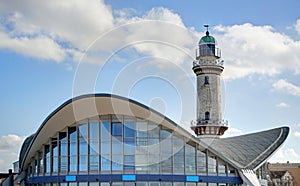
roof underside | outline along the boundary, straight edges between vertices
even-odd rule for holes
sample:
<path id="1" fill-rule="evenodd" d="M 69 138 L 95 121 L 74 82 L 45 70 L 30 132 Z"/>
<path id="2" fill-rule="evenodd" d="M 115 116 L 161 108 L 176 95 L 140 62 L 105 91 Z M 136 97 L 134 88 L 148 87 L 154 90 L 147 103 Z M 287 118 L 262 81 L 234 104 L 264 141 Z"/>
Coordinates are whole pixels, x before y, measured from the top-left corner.
<path id="1" fill-rule="evenodd" d="M 239 167 L 245 169 L 255 169 L 264 162 L 268 160 L 272 154 L 276 152 L 276 151 L 283 143 L 286 139 L 288 135 L 289 131 L 289 127 L 283 127 L 260 132 L 239 136 L 232 137 L 228 138 L 222 138 L 214 140 L 211 146 L 212 148 L 230 160 Z"/>

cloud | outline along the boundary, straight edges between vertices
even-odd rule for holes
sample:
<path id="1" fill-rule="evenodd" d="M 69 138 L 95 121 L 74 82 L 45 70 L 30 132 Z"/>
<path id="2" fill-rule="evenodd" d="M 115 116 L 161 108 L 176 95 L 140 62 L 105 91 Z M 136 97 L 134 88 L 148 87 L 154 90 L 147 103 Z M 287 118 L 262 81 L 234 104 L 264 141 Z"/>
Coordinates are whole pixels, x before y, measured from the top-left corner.
<path id="1" fill-rule="evenodd" d="M 7 49 L 8 49 L 17 53 L 45 60 L 52 60 L 57 62 L 61 62 L 66 56 L 66 51 L 59 45 L 54 41 L 51 39 L 44 36 L 38 36 L 34 38 L 22 37 L 13 37 L 15 38 L 10 37 L 4 33 L 0 33 L 0 48 Z"/>
<path id="2" fill-rule="evenodd" d="M 285 108 L 286 108 L 291 106 L 285 103 L 286 102 L 282 102 L 278 104 L 277 103 L 276 107 Z"/>
<path id="3" fill-rule="evenodd" d="M 2 136 L 1 135 L 0 142 L 0 172 L 7 172 L 9 168 L 12 168 L 12 163 L 16 161 L 18 161 L 18 157 L 21 146 L 25 138 L 25 137 L 12 134 L 8 134 L 10 135 Z"/>
<path id="4" fill-rule="evenodd" d="M 243 134 L 242 130 L 235 128 L 229 127 L 227 131 L 225 132 L 223 137 L 229 137 L 241 135 Z"/>
<path id="5" fill-rule="evenodd" d="M 295 149 L 291 148 L 284 149 L 280 148 L 271 158 L 269 161 L 269 162 L 274 163 L 278 163 L 276 162 L 283 163 L 288 161 L 292 163 L 294 162 L 295 163 L 300 161 L 300 157 L 298 153 L 297 153 Z"/>
<path id="6" fill-rule="evenodd" d="M 296 22 L 296 23 L 294 27 L 295 29 L 298 33 L 300 36 L 300 20 L 299 18 Z"/>
<path id="7" fill-rule="evenodd" d="M 281 73 L 284 70 L 289 70 L 297 72 L 300 66 L 299 62 L 300 58 L 300 54 L 296 51 L 300 51 L 300 41 L 295 41 L 288 36 L 275 31 L 273 27 L 269 26 L 256 26 L 249 23 L 240 25 L 226 26 L 220 25 L 213 28 L 219 33 L 216 36 L 223 51 L 223 57 L 225 60 L 225 68 L 224 77 L 230 79 L 239 78 L 255 74 L 269 75 L 269 76 Z"/>
<path id="8" fill-rule="evenodd" d="M 297 86 L 291 83 L 286 80 L 282 79 L 279 80 L 272 85 L 273 87 L 274 88 L 279 91 L 285 92 L 292 95 L 296 96 L 300 96 L 300 87 Z"/>
<path id="9" fill-rule="evenodd" d="M 186 69 L 191 67 L 185 64 L 192 63 L 191 59 L 194 55 L 194 50 L 197 46 L 197 42 L 204 34 L 196 31 L 191 27 L 186 27 L 180 15 L 166 8 L 156 7 L 142 14 L 133 9 L 125 9 L 114 11 L 101 0 L 89 0 L 85 1 L 77 0 L 70 2 L 66 0 L 41 1 L 27 0 L 22 1 L 12 0 L 7 2 L 0 2 L 0 32 L 1 42 L 0 49 L 7 49 L 31 57 L 59 62 L 69 59 L 79 62 L 83 53 L 88 54 L 81 62 L 96 63 L 104 63 L 110 55 L 124 47 L 133 49 L 140 55 L 164 58 L 175 63 Z M 213 28 L 214 34 L 220 45 L 225 63 L 224 79 L 235 79 L 258 74 L 271 76 L 289 70 L 296 73 L 300 73 L 300 42 L 294 40 L 288 36 L 278 32 L 271 26 L 257 26 L 247 23 L 239 25 L 219 25 Z M 300 20 L 296 20 L 295 29 L 300 32 Z M 160 67 L 169 68 L 165 66 L 161 62 Z M 94 46 L 90 47 L 93 42 Z"/>
<path id="10" fill-rule="evenodd" d="M 63 61 L 69 55 L 73 57 L 72 52 L 68 53 L 69 49 L 76 50 L 79 52 L 83 52 L 88 46 L 92 42 L 100 35 L 104 32 L 113 27 L 113 18 L 110 7 L 105 5 L 103 1 L 93 0 L 82 1 L 76 0 L 71 2 L 64 0 L 55 0 L 47 2 L 37 2 L 33 0 L 25 0 L 21 2 L 15 0 L 5 2 L 0 2 L 0 16 L 1 20 L 0 25 L 0 32 L 1 42 L 0 49 L 8 49 L 34 58 L 47 59 L 59 62 Z"/>
<path id="11" fill-rule="evenodd" d="M 300 139 L 300 132 L 296 132 L 298 131 L 294 132 L 294 136 L 297 137 L 299 137 Z"/>

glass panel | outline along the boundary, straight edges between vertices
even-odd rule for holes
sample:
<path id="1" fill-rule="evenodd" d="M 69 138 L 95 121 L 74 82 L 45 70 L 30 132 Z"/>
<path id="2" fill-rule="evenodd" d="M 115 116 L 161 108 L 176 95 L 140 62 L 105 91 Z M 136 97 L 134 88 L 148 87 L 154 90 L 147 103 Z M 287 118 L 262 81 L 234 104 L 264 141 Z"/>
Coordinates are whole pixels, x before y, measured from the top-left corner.
<path id="1" fill-rule="evenodd" d="M 120 122 L 116 122 L 118 123 L 112 123 L 112 136 L 122 136 L 122 123 Z"/>
<path id="2" fill-rule="evenodd" d="M 112 171 L 119 171 L 123 170 L 123 157 L 121 156 L 112 156 Z"/>
<path id="3" fill-rule="evenodd" d="M 114 155 L 118 154 L 116 155 L 122 155 L 123 150 L 123 146 L 122 139 L 121 137 L 113 137 L 112 140 L 112 154 Z"/>
<path id="4" fill-rule="evenodd" d="M 92 122 L 94 123 L 90 123 L 90 139 L 99 139 L 99 126 L 98 122 Z"/>
<path id="5" fill-rule="evenodd" d="M 124 138 L 124 154 L 127 155 L 134 154 L 135 152 L 135 143 L 134 138 Z"/>
<path id="6" fill-rule="evenodd" d="M 135 158 L 132 154 L 132 156 L 124 156 L 124 170 L 127 171 L 134 171 L 135 169 Z"/>
<path id="7" fill-rule="evenodd" d="M 86 138 L 88 138 L 88 134 L 87 131 L 88 133 L 88 128 L 87 124 L 81 124 L 83 125 L 79 125 L 78 128 L 78 138 L 88 139 Z"/>
<path id="8" fill-rule="evenodd" d="M 135 136 L 135 122 L 131 121 L 131 122 L 126 121 L 128 122 L 124 122 L 124 139 L 125 137 L 128 138 L 134 138 Z"/>
<path id="9" fill-rule="evenodd" d="M 76 127 L 69 127 L 68 130 L 68 134 L 69 134 L 68 138 L 69 144 L 69 154 L 70 156 L 75 155 L 77 155 L 76 148 L 76 137 L 77 139 Z"/>
<path id="10" fill-rule="evenodd" d="M 208 174 L 216 174 L 216 159 L 213 157 L 208 157 Z"/>
<path id="11" fill-rule="evenodd" d="M 150 181 L 149 186 L 159 186 L 160 185 L 159 182 L 151 182 Z"/>
<path id="12" fill-rule="evenodd" d="M 136 186 L 147 186 L 149 184 L 146 182 L 136 182 Z"/>
<path id="13" fill-rule="evenodd" d="M 60 132 L 59 135 L 59 156 L 60 154 L 59 163 L 59 172 L 62 173 L 66 173 L 67 171 L 67 154 L 68 156 L 67 151 L 67 133 L 65 132 Z"/>
<path id="14" fill-rule="evenodd" d="M 101 171 L 110 171 L 111 167 L 111 163 L 110 159 L 111 159 L 109 155 L 107 156 L 101 156 Z"/>
<path id="15" fill-rule="evenodd" d="M 72 172 L 76 172 L 77 170 L 77 165 L 76 167 L 77 163 L 77 156 L 70 156 L 69 159 L 69 171 Z"/>
<path id="16" fill-rule="evenodd" d="M 172 186 L 172 183 L 170 182 L 161 182 L 161 186 Z"/>
<path id="17" fill-rule="evenodd" d="M 110 185 L 113 186 L 123 186 L 123 183 L 121 182 L 114 182 Z"/>
<path id="18" fill-rule="evenodd" d="M 218 174 L 221 175 L 226 175 L 226 168 L 225 164 L 222 160 L 218 160 Z"/>
<path id="19" fill-rule="evenodd" d="M 97 156 L 90 156 L 90 161 L 89 164 L 90 162 L 89 168 L 90 166 L 90 171 L 98 171 L 99 163 L 99 157 Z"/>
<path id="20" fill-rule="evenodd" d="M 136 124 L 136 137 L 139 138 L 147 138 L 147 122 L 145 121 L 138 121 Z"/>
<path id="21" fill-rule="evenodd" d="M 111 142 L 110 137 L 111 139 L 110 130 L 110 122 L 106 120 L 110 117 L 104 118 L 104 116 L 101 116 L 100 129 L 101 138 L 100 136 L 101 144 L 100 146 L 101 150 L 101 161 L 100 163 L 101 167 L 101 171 L 105 171 L 106 172 L 111 170 Z"/>
<path id="22" fill-rule="evenodd" d="M 110 186 L 110 184 L 108 183 L 103 182 L 105 183 L 100 183 L 101 186 Z"/>
<path id="23" fill-rule="evenodd" d="M 88 168 L 88 156 L 82 156 L 84 155 L 80 156 L 79 157 L 79 171 L 84 172 L 86 172 Z"/>
<path id="24" fill-rule="evenodd" d="M 99 182 L 89 182 L 89 186 L 99 186 Z"/>
<path id="25" fill-rule="evenodd" d="M 161 161 L 162 159 L 161 166 L 161 171 L 162 173 L 166 173 L 171 174 L 172 172 L 172 167 L 173 169 L 172 164 L 172 158 L 173 160 L 172 156 L 166 155 L 164 156 L 162 156 L 162 157 Z"/>
<path id="26" fill-rule="evenodd" d="M 200 151 L 201 150 L 197 150 L 197 173 L 200 174 L 206 174 L 206 155 L 205 153 Z"/>
<path id="27" fill-rule="evenodd" d="M 176 186 L 185 186 L 185 183 L 183 182 L 174 182 L 173 185 Z"/>
<path id="28" fill-rule="evenodd" d="M 111 144 L 109 139 L 107 139 L 107 141 L 102 140 L 101 145 L 101 155 L 110 154 L 111 154 L 111 149 L 110 151 L 111 147 Z"/>
<path id="29" fill-rule="evenodd" d="M 184 155 L 184 143 L 185 145 L 184 139 L 178 136 L 174 135 L 173 138 L 173 150 L 174 154 L 177 153 Z"/>
<path id="30" fill-rule="evenodd" d="M 87 186 L 89 184 L 86 182 L 79 182 L 78 186 Z"/>
<path id="31" fill-rule="evenodd" d="M 67 171 L 67 157 L 65 156 L 66 157 L 61 157 L 59 158 L 60 164 L 60 172 L 62 173 L 66 173 Z"/>
<path id="32" fill-rule="evenodd" d="M 106 121 L 101 121 L 100 126 L 101 124 L 101 138 L 99 139 L 110 139 L 110 122 Z"/>
<path id="33" fill-rule="evenodd" d="M 91 155 L 95 155 L 99 154 L 99 144 L 98 139 L 90 139 L 89 146 L 89 154 Z"/>
<path id="34" fill-rule="evenodd" d="M 43 175 L 44 171 L 44 160 L 43 153 L 41 152 L 38 153 L 39 160 L 38 164 L 39 162 L 39 169 L 38 173 L 40 176 Z"/>
<path id="35" fill-rule="evenodd" d="M 186 144 L 185 151 L 185 168 L 186 174 L 195 174 L 196 172 L 196 153 L 195 155 L 196 150 L 195 146 L 194 146 L 191 144 Z"/>
<path id="36" fill-rule="evenodd" d="M 50 153 L 50 145 L 46 145 L 44 146 L 45 156 L 45 173 L 50 173 L 50 156 L 51 158 Z"/>
<path id="37" fill-rule="evenodd" d="M 81 139 L 83 138 L 79 139 L 79 150 L 78 154 L 81 155 L 87 155 L 88 153 L 88 145 L 86 139 Z"/>
<path id="38" fill-rule="evenodd" d="M 174 174 L 184 174 L 185 167 L 184 164 L 184 154 L 176 153 L 178 154 L 175 154 L 173 158 L 174 158 Z"/>
<path id="39" fill-rule="evenodd" d="M 187 181 L 186 186 L 196 186 L 196 183 L 188 183 Z"/>
<path id="40" fill-rule="evenodd" d="M 53 172 L 57 173 L 58 171 L 58 149 L 57 138 L 52 138 L 51 141 L 52 157 L 51 156 L 52 162 L 52 172 Z"/>
<path id="41" fill-rule="evenodd" d="M 59 134 L 60 150 L 60 156 L 67 156 L 67 133 L 65 132 L 60 132 Z"/>

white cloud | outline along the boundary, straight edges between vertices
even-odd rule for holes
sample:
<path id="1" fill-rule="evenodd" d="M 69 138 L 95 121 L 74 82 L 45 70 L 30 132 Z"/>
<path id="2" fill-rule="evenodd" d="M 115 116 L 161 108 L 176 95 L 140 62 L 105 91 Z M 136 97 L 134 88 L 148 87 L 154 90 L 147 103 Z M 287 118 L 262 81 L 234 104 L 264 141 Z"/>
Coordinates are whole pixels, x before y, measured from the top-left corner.
<path id="1" fill-rule="evenodd" d="M 298 163 L 300 161 L 300 157 L 298 153 L 297 153 L 295 149 L 291 148 L 284 149 L 280 148 L 271 158 L 269 161 L 269 162 L 274 163 L 278 163 L 276 162 L 283 163 L 284 163 L 288 161 L 292 163 Z"/>
<path id="2" fill-rule="evenodd" d="M 230 79 L 239 78 L 255 74 L 272 75 L 280 73 L 284 70 L 290 70 L 298 73 L 300 65 L 299 61 L 300 59 L 300 53 L 296 52 L 300 50 L 300 41 L 295 41 L 286 35 L 277 32 L 270 26 L 257 26 L 247 23 L 242 25 L 224 26 L 220 25 L 213 28 L 220 33 L 215 35 L 222 49 L 223 57 L 225 60 L 225 68 L 224 77 Z"/>
<path id="3" fill-rule="evenodd" d="M 274 88 L 279 91 L 285 92 L 292 95 L 296 96 L 300 96 L 300 87 L 297 86 L 291 83 L 286 80 L 282 79 L 279 80 L 272 85 L 273 87 Z"/>
<path id="4" fill-rule="evenodd" d="M 54 41 L 51 39 L 44 36 L 39 36 L 34 38 L 22 37 L 16 37 L 14 38 L 10 37 L 4 33 L 0 33 L 0 48 L 8 49 L 21 54 L 30 56 L 36 58 L 47 60 L 52 60 L 57 62 L 61 62 L 66 56 L 66 53 L 64 49 Z"/>
<path id="5" fill-rule="evenodd" d="M 90 0 L 84 1 L 78 0 L 70 1 L 64 0 L 42 1 L 26 0 L 22 1 L 12 0 L 4 3 L 0 1 L 0 16 L 3 20 L 0 25 L 0 35 L 4 42 L 0 45 L 0 49 L 7 49 L 36 58 L 53 60 L 59 62 L 63 61 L 68 57 L 78 62 L 80 57 L 93 41 L 99 41 L 89 51 L 85 61 L 95 63 L 104 63 L 107 58 L 102 56 L 108 56 L 125 46 L 135 49 L 137 53 L 158 58 L 164 58 L 184 68 L 190 68 L 187 64 L 192 62 L 188 55 L 194 57 L 194 50 L 197 46 L 197 42 L 204 33 L 198 33 L 192 28 L 187 28 L 179 15 L 166 8 L 159 7 L 153 8 L 145 13 L 138 13 L 132 9 L 125 9 L 117 11 L 114 15 L 112 9 L 101 0 Z M 292 39 L 288 36 L 276 31 L 270 26 L 257 26 L 248 23 L 240 25 L 225 26 L 221 25 L 212 28 L 218 33 L 214 35 L 220 44 L 225 62 L 224 78 L 229 79 L 241 78 L 255 74 L 271 75 L 278 74 L 285 70 L 289 70 L 298 73 L 300 72 L 300 42 Z M 300 20 L 295 24 L 295 29 L 299 32 Z"/>
<path id="6" fill-rule="evenodd" d="M 285 108 L 290 107 L 290 105 L 286 104 L 288 103 L 282 102 L 278 104 L 277 103 L 276 107 Z"/>
<path id="7" fill-rule="evenodd" d="M 243 134 L 242 130 L 235 128 L 229 127 L 227 131 L 225 132 L 223 137 L 229 137 L 241 135 Z"/>
<path id="8" fill-rule="evenodd" d="M 295 29 L 298 33 L 300 36 L 300 20 L 299 18 L 296 22 L 296 23 L 294 27 Z"/>
<path id="9" fill-rule="evenodd" d="M 9 134 L 10 135 L 2 136 L 0 139 L 0 172 L 7 172 L 9 168 L 12 168 L 12 163 L 16 161 L 18 161 L 18 157 L 21 146 L 25 138 L 25 137 Z"/>
<path id="10" fill-rule="evenodd" d="M 298 131 L 294 132 L 294 136 L 297 137 L 299 137 L 300 139 L 300 132 L 296 132 Z"/>

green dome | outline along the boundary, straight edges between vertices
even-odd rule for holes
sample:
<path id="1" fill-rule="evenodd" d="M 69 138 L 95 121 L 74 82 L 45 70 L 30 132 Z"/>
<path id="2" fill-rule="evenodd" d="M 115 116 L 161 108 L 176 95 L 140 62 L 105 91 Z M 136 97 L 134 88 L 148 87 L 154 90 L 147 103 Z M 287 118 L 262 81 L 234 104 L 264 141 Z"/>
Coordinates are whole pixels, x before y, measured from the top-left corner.
<path id="1" fill-rule="evenodd" d="M 200 39 L 199 44 L 209 43 L 213 44 L 217 43 L 215 41 L 215 38 L 211 36 L 207 35 L 205 36 L 204 36 Z"/>

